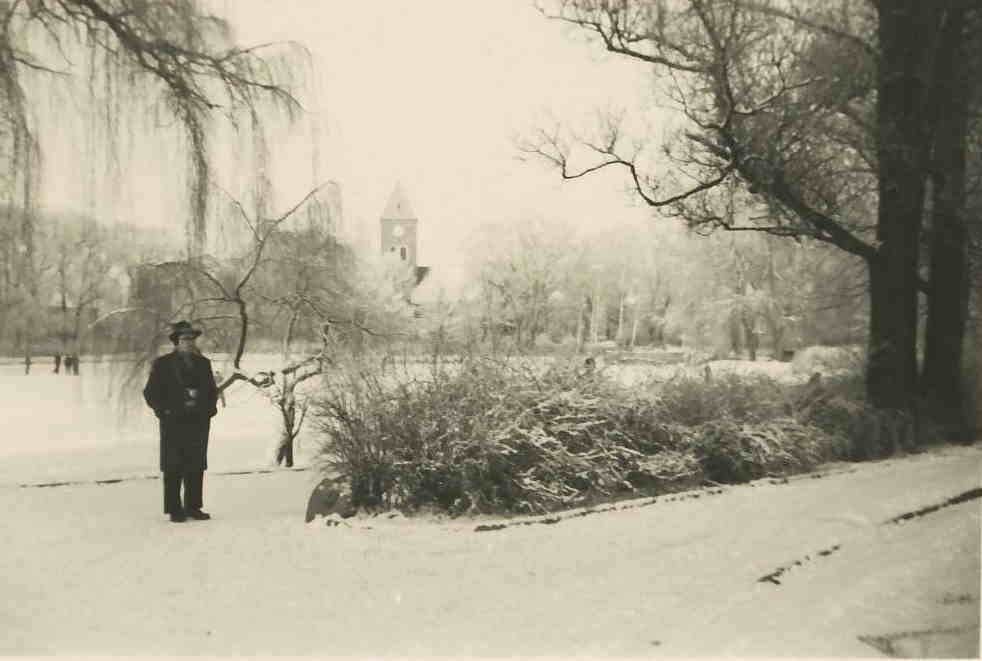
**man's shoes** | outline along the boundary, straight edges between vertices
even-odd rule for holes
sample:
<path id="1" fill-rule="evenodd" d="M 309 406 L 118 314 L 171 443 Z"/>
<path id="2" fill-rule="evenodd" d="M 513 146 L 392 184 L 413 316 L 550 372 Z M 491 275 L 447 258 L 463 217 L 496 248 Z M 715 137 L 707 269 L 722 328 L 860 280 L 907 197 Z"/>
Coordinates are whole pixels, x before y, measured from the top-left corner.
<path id="1" fill-rule="evenodd" d="M 209 520 L 211 517 L 211 515 L 199 509 L 194 509 L 192 510 L 188 510 L 186 514 L 188 518 L 196 520 Z"/>
<path id="2" fill-rule="evenodd" d="M 170 521 L 176 523 L 185 522 L 187 518 L 183 513 L 170 513 Z"/>

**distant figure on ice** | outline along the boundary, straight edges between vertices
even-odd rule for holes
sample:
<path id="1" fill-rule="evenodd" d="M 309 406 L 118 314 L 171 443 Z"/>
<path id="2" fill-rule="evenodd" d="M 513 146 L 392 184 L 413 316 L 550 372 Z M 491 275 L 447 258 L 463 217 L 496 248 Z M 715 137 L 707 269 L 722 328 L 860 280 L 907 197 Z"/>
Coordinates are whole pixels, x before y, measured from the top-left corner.
<path id="1" fill-rule="evenodd" d="M 60 372 L 61 363 L 62 361 L 62 357 L 60 353 L 54 353 L 54 373 L 57 374 Z"/>
<path id="2" fill-rule="evenodd" d="M 73 375 L 79 375 L 79 358 L 76 352 L 72 352 L 68 358 L 70 361 L 70 366 L 66 364 L 66 368 L 69 373 Z"/>
<path id="3" fill-rule="evenodd" d="M 25 355 L 24 365 L 25 363 L 25 375 L 29 375 L 32 363 L 32 359 L 29 353 Z"/>
<path id="4" fill-rule="evenodd" d="M 185 320 L 175 323 L 169 338 L 175 347 L 173 351 L 154 360 L 143 393 L 146 401 L 159 420 L 160 438 L 160 469 L 163 474 L 164 498 L 164 513 L 169 514 L 171 522 L 182 522 L 189 518 L 200 520 L 210 519 L 210 515 L 203 511 L 203 476 L 207 466 L 207 450 L 210 428 L 210 420 L 217 412 L 218 393 L 210 361 L 200 353 L 195 343 L 201 332 Z M 183 482 L 183 503 L 180 495 Z"/>

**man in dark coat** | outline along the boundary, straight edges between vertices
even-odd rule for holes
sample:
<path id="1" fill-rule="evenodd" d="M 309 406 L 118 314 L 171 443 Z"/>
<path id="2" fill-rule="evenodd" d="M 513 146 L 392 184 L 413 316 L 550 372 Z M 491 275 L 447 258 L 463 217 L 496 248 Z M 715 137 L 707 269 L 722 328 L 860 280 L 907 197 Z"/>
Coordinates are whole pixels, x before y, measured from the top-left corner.
<path id="1" fill-rule="evenodd" d="M 188 517 L 198 520 L 210 519 L 210 515 L 203 511 L 203 475 L 207 467 L 207 450 L 211 419 L 217 412 L 218 393 L 210 361 L 200 354 L 195 342 L 201 332 L 186 321 L 176 323 L 169 337 L 175 348 L 172 352 L 159 357 L 153 361 L 148 381 L 143 391 L 145 400 L 159 419 L 160 435 L 160 469 L 163 473 L 164 493 L 164 513 L 170 515 L 171 522 L 184 522 Z M 183 505 L 181 497 L 181 483 L 184 491 Z"/>

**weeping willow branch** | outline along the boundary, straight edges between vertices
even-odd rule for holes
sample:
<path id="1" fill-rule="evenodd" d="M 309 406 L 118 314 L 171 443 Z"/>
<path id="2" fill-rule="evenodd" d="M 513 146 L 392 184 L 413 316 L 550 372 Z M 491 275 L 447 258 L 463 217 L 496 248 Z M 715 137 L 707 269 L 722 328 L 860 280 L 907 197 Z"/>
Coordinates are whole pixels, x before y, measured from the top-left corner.
<path id="1" fill-rule="evenodd" d="M 29 258 L 33 250 L 32 190 L 38 185 L 40 148 L 27 123 L 31 107 L 38 102 L 25 95 L 19 79 L 23 74 L 67 77 L 76 70 L 69 54 L 79 50 L 91 53 L 82 63 L 89 68 L 89 95 L 96 98 L 96 71 L 103 75 L 107 123 L 111 125 L 114 107 L 121 101 L 149 112 L 160 102 L 184 129 L 187 142 L 189 183 L 186 228 L 188 257 L 193 260 L 202 254 L 206 236 L 211 158 L 208 142 L 209 123 L 216 113 L 234 125 L 244 110 L 256 124 L 260 116 L 256 110 L 266 105 L 285 111 L 291 120 L 304 110 L 300 102 L 285 82 L 290 70 L 279 63 L 286 59 L 268 54 L 270 43 L 244 47 L 230 43 L 230 31 L 224 20 L 204 12 L 195 0 L 148 2 L 144 0 L 14 0 L 0 6 L 0 117 L 9 127 L 0 127 L 8 145 L 0 145 L 0 157 L 10 155 L 1 175 L 15 180 L 19 193 L 16 204 L 28 212 L 23 216 L 22 237 Z M 43 60 L 54 53 L 65 65 L 53 66 Z M 109 125 L 108 150 L 116 148 Z M 130 87 L 122 90 L 117 82 L 125 81 Z M 303 50 L 294 43 L 286 43 L 296 50 Z"/>
<path id="2" fill-rule="evenodd" d="M 208 202 L 209 165 L 207 139 L 202 125 L 203 119 L 196 108 L 192 104 L 182 103 L 179 113 L 190 143 L 189 156 L 190 175 L 191 213 L 190 223 L 187 229 L 187 256 L 190 261 L 201 255 L 206 237 L 206 222 Z"/>
<path id="3" fill-rule="evenodd" d="M 217 80 L 223 85 L 230 101 L 251 105 L 255 92 L 267 93 L 292 110 L 301 110 L 301 104 L 287 89 L 261 76 L 262 60 L 256 57 L 254 48 L 230 48 L 223 52 L 211 52 L 202 48 L 205 32 L 202 23 L 212 18 L 199 15 L 193 2 L 168 3 L 177 8 L 176 15 L 168 16 L 165 8 L 157 8 L 165 19 L 183 19 L 185 28 L 191 28 L 189 41 L 200 48 L 187 47 L 168 33 L 169 24 L 154 25 L 154 8 L 129 0 L 118 0 L 111 4 L 117 7 L 117 12 L 111 12 L 98 0 L 60 0 L 59 4 L 72 16 L 81 18 L 86 25 L 103 25 L 113 33 L 126 55 L 142 70 L 165 83 L 177 98 L 186 99 L 205 109 L 215 109 L 223 107 L 205 91 L 203 83 L 208 79 Z"/>
<path id="4" fill-rule="evenodd" d="M 0 197 L 6 210 L 6 217 L 0 224 L 9 228 L 11 237 L 18 234 L 17 249 L 12 252 L 12 271 L 26 293 L 28 306 L 23 328 L 26 338 L 24 343 L 25 355 L 30 355 L 34 326 L 29 315 L 39 308 L 39 277 L 34 234 L 36 211 L 36 175 L 39 168 L 40 154 L 35 136 L 30 127 L 27 101 L 18 66 L 23 66 L 23 57 L 16 51 L 10 37 L 13 31 L 13 16 L 20 3 L 15 1 L 0 17 L 0 110 L 0 158 L 4 159 L 3 170 L 0 174 Z"/>

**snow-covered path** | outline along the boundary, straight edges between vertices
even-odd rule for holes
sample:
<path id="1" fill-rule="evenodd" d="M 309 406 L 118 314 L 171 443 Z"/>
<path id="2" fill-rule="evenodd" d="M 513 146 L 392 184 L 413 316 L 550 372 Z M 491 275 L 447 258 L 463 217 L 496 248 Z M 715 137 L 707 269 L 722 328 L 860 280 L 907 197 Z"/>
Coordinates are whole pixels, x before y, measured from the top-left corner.
<path id="1" fill-rule="evenodd" d="M 838 466 L 824 477 L 726 488 L 722 494 L 682 499 L 660 498 L 653 504 L 565 519 L 555 525 L 514 526 L 475 533 L 476 521 L 353 520 L 348 528 L 303 524 L 305 501 L 316 477 L 311 471 L 207 476 L 206 504 L 214 520 L 172 525 L 160 513 L 160 482 L 155 480 L 45 488 L 0 487 L 0 655 L 135 655 L 502 656 L 645 656 L 716 655 L 877 656 L 877 650 L 857 638 L 941 628 L 954 630 L 952 652 L 978 654 L 980 502 L 977 498 L 893 525 L 882 522 L 980 487 L 982 448 L 976 445 L 865 465 Z M 777 584 L 758 579 L 786 566 Z"/>

